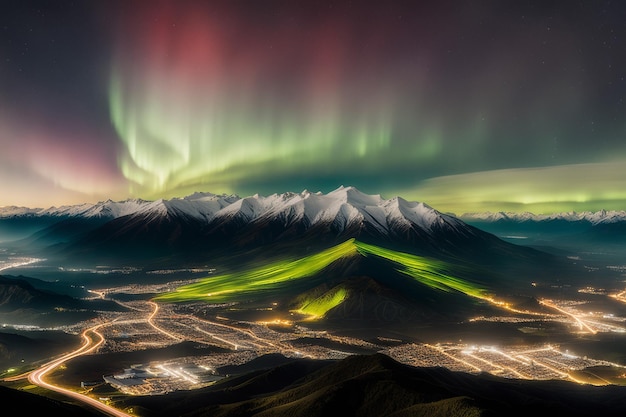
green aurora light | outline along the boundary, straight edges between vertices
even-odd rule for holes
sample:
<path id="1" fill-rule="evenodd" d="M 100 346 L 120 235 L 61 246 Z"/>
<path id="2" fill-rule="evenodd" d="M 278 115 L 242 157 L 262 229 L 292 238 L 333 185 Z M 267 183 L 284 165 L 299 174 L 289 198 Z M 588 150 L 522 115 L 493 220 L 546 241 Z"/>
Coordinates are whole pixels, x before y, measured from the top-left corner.
<path id="1" fill-rule="evenodd" d="M 270 294 L 288 287 L 292 281 L 304 279 L 317 273 L 335 261 L 345 257 L 357 255 L 357 247 L 352 239 L 343 243 L 313 255 L 295 260 L 286 260 L 246 271 L 206 277 L 194 283 L 177 288 L 174 292 L 163 293 L 155 297 L 155 301 L 174 302 L 180 302 L 202 300 L 213 303 L 219 303 L 239 301 L 256 298 L 263 294 Z"/>
<path id="2" fill-rule="evenodd" d="M 203 192 L 249 195 L 308 191 L 328 193 L 341 185 L 355 187 L 367 193 L 426 203 L 440 211 L 458 213 L 493 211 L 548 213 L 626 209 L 626 152 L 624 110 L 626 101 L 625 2 L 604 2 L 519 2 L 503 8 L 500 2 L 455 2 L 454 8 L 434 2 L 362 2 L 355 8 L 353 2 L 282 2 L 275 4 L 223 1 L 92 1 L 62 6 L 50 1 L 1 2 L 6 35 L 0 38 L 2 59 L 0 108 L 0 205 L 38 208 L 132 198 L 165 199 Z"/>
<path id="3" fill-rule="evenodd" d="M 126 149 L 119 162 L 123 174 L 141 193 L 162 195 L 168 192 L 198 186 L 229 192 L 233 186 L 259 174 L 265 177 L 279 176 L 301 169 L 320 169 L 332 171 L 338 165 L 352 163 L 356 160 L 372 160 L 390 147 L 391 129 L 390 116 L 383 111 L 377 113 L 363 114 L 353 120 L 339 109 L 330 112 L 327 106 L 311 104 L 309 110 L 298 112 L 280 107 L 274 110 L 258 111 L 264 107 L 260 102 L 224 98 L 217 102 L 210 99 L 187 99 L 174 103 L 176 92 L 140 90 L 136 91 L 116 73 L 111 80 L 109 96 L 112 122 Z M 243 94 L 232 93 L 235 97 Z M 316 106 L 325 110 L 315 110 Z"/>
<path id="4" fill-rule="evenodd" d="M 343 303 L 349 295 L 349 291 L 345 288 L 338 286 L 319 297 L 305 300 L 298 309 L 294 310 L 294 312 L 308 316 L 312 319 L 324 317 L 327 312 Z"/>
<path id="5" fill-rule="evenodd" d="M 350 239 L 343 243 L 310 256 L 295 260 L 288 260 L 245 271 L 206 277 L 195 283 L 179 287 L 175 291 L 160 294 L 153 299 L 163 302 L 184 302 L 201 300 L 211 303 L 237 302 L 277 294 L 286 289 L 293 282 L 305 279 L 319 273 L 326 267 L 339 259 L 356 255 L 367 256 L 375 256 L 390 261 L 396 265 L 396 270 L 414 279 L 419 283 L 434 289 L 449 292 L 459 292 L 468 296 L 484 299 L 490 298 L 487 289 L 453 275 L 451 271 L 453 266 L 444 262 L 392 250 Z M 304 301 L 297 311 L 312 316 L 321 317 L 329 310 L 341 304 L 348 295 L 348 291 L 342 288 L 336 288 L 321 298 Z"/>

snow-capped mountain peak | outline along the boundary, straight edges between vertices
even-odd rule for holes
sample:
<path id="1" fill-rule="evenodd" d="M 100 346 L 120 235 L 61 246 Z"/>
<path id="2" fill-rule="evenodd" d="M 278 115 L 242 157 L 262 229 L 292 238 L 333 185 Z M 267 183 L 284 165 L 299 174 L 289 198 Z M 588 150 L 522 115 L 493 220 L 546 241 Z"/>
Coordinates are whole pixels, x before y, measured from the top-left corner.
<path id="1" fill-rule="evenodd" d="M 305 190 L 299 193 L 289 192 L 264 196 L 256 194 L 244 198 L 234 195 L 221 195 L 197 192 L 182 198 L 150 200 L 132 199 L 116 202 L 110 200 L 93 204 L 88 203 L 71 206 L 53 207 L 46 209 L 6 208 L 0 212 L 3 217 L 28 214 L 34 216 L 72 217 L 114 219 L 129 216 L 139 216 L 144 220 L 165 217 L 182 217 L 206 223 L 236 217 L 240 221 L 249 223 L 271 219 L 287 219 L 291 223 L 305 220 L 309 227 L 321 224 L 331 224 L 339 231 L 352 226 L 361 227 L 365 222 L 381 233 L 387 233 L 393 228 L 402 227 L 429 230 L 436 224 L 444 224 L 444 217 L 450 217 L 446 222 L 455 221 L 452 217 L 442 214 L 426 204 L 419 202 L 410 202 L 400 197 L 394 197 L 388 200 L 384 199 L 379 195 L 372 195 L 361 192 L 357 188 L 342 186 L 326 194 Z"/>
<path id="2" fill-rule="evenodd" d="M 109 248 L 115 252 L 127 248 L 131 253 L 136 247 L 144 250 L 149 246 L 168 254 L 175 250 L 196 251 L 224 248 L 231 244 L 234 248 L 246 246 L 253 248 L 273 242 L 320 241 L 339 241 L 352 238 L 377 242 L 386 241 L 406 245 L 413 250 L 431 254 L 475 252 L 482 257 L 480 249 L 506 244 L 493 235 L 483 232 L 454 216 L 442 213 L 422 202 L 410 201 L 398 196 L 387 199 L 380 196 L 367 194 L 353 187 L 342 187 L 327 193 L 304 191 L 266 195 L 255 194 L 245 197 L 204 193 L 195 193 L 185 197 L 150 201 L 141 200 L 107 201 L 99 203 L 53 208 L 31 212 L 30 217 L 45 216 L 44 227 L 68 219 L 95 219 L 88 222 L 70 222 L 75 229 L 77 223 L 86 229 L 75 235 L 82 239 L 73 246 L 76 251 L 84 251 L 88 248 Z M 63 229 L 50 227 L 51 237 Z M 22 212 L 11 208 L 11 213 Z"/>
<path id="3" fill-rule="evenodd" d="M 587 222 L 593 225 L 621 222 L 626 221 L 626 211 L 602 210 L 594 212 L 590 211 L 576 212 L 566 212 L 550 214 L 535 214 L 527 212 L 518 213 L 512 212 L 493 212 L 463 213 L 459 218 L 470 221 L 480 221 L 495 222 L 502 221 L 525 222 L 542 222 L 560 220 L 574 222 Z"/>

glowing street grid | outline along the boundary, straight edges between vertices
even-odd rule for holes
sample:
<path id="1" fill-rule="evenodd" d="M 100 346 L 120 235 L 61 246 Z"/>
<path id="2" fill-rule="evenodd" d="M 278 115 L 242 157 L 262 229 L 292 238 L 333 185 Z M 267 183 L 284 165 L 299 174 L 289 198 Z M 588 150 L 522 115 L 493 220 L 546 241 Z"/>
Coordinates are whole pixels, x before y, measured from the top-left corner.
<path id="1" fill-rule="evenodd" d="M 585 382 L 573 376 L 572 371 L 599 366 L 623 367 L 614 363 L 574 355 L 560 350 L 558 346 L 554 346 L 549 344 L 537 346 L 520 346 L 513 348 L 508 348 L 486 345 L 444 344 L 411 344 L 391 348 L 384 352 L 399 361 L 415 366 L 442 366 L 452 370 L 473 373 L 487 372 L 491 374 L 509 378 L 542 380 L 555 379 L 567 379 L 581 383 Z"/>
<path id="2" fill-rule="evenodd" d="M 4 259 L 0 259 L 0 271 L 21 267 L 43 261 L 44 259 L 20 256 L 9 256 Z"/>
<path id="3" fill-rule="evenodd" d="M 198 280 L 181 280 L 151 285 L 129 285 L 89 290 L 93 297 L 112 300 L 127 309 L 122 312 L 103 312 L 97 322 L 77 323 L 57 329 L 76 334 L 97 328 L 102 341 L 92 348 L 99 354 L 140 351 L 151 348 L 164 348 L 184 342 L 191 342 L 214 349 L 210 354 L 181 355 L 168 361 L 151 361 L 148 357 L 133 370 L 122 369 L 114 375 L 104 375 L 102 383 L 107 383 L 124 393 L 134 395 L 154 395 L 182 389 L 193 389 L 211 384 L 226 376 L 217 371 L 223 366 L 243 364 L 263 355 L 278 353 L 290 358 L 341 359 L 356 353 L 382 353 L 408 365 L 424 367 L 442 366 L 454 371 L 477 373 L 486 372 L 506 378 L 542 380 L 557 379 L 600 385 L 609 384 L 626 384 L 625 366 L 610 361 L 578 355 L 560 348 L 558 344 L 520 345 L 474 344 L 434 342 L 424 343 L 380 337 L 367 341 L 354 337 L 339 336 L 325 330 L 315 330 L 307 327 L 307 322 L 294 322 L 275 301 L 259 307 L 266 319 L 253 321 L 235 320 L 212 312 L 237 309 L 237 302 L 207 303 L 204 299 L 183 304 L 142 300 L 121 302 L 116 295 L 180 294 L 177 289 L 204 282 L 205 278 Z M 626 318 L 611 313 L 594 310 L 584 302 L 564 299 L 543 299 L 539 302 L 550 309 L 548 313 L 531 312 L 518 316 L 507 314 L 515 311 L 503 304 L 501 316 L 467 318 L 467 322 L 486 321 L 518 324 L 521 331 L 533 331 L 539 323 L 562 323 L 570 334 L 626 333 Z M 427 262 L 422 258 L 391 251 L 383 253 L 378 249 L 351 240 L 322 254 L 295 261 L 297 273 L 308 271 L 311 265 L 325 265 L 331 259 L 357 253 L 367 256 L 380 256 L 394 261 L 399 271 L 408 270 L 410 265 L 436 283 L 469 295 L 473 288 L 447 274 L 447 264 Z M 326 300 L 311 300 L 304 308 L 311 314 L 322 316 L 329 306 L 341 302 L 345 295 L 341 288 L 328 294 Z M 625 301 L 624 291 L 585 287 L 578 291 Z M 293 278 L 292 264 L 278 272 L 286 277 Z M 31 258 L 12 260 L 21 264 L 36 261 Z M 90 395 L 91 387 L 86 387 L 82 394 Z"/>
<path id="4" fill-rule="evenodd" d="M 194 315 L 196 306 L 190 306 L 183 315 L 176 304 L 158 304 L 148 301 L 124 302 L 131 312 L 109 313 L 103 317 L 99 330 L 105 341 L 99 349 L 100 354 L 171 346 L 184 341 L 190 341 L 206 346 L 221 347 L 221 351 L 205 355 L 180 357 L 167 361 L 147 361 L 134 370 L 122 370 L 114 375 L 107 375 L 105 381 L 124 393 L 134 395 L 153 395 L 181 389 L 191 389 L 209 385 L 224 377 L 216 370 L 227 365 L 239 365 L 266 354 L 279 353 L 289 358 L 340 359 L 356 353 L 369 352 L 383 353 L 405 364 L 423 367 L 443 366 L 451 370 L 472 373 L 486 372 L 507 378 L 543 380 L 560 379 L 582 383 L 609 384 L 626 376 L 626 368 L 616 363 L 577 355 L 561 349 L 558 345 L 533 345 L 519 346 L 474 345 L 459 343 L 413 343 L 393 339 L 395 346 L 389 347 L 389 340 L 381 337 L 372 341 L 335 335 L 325 330 L 317 330 L 283 319 L 267 321 L 240 321 L 218 316 L 205 320 Z M 612 368 L 612 381 L 590 371 L 596 367 Z M 589 374 L 582 379 L 578 373 Z M 102 292 L 116 292 L 111 289 Z"/>

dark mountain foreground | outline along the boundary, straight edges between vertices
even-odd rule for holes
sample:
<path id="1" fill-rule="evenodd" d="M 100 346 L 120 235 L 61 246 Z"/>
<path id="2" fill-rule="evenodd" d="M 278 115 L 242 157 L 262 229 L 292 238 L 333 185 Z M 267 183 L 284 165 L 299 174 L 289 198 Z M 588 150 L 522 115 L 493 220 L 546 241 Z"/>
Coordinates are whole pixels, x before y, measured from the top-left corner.
<path id="1" fill-rule="evenodd" d="M 6 369 L 13 368 L 20 370 L 22 367 L 27 368 L 33 364 L 63 353 L 70 349 L 79 347 L 81 343 L 80 337 L 60 331 L 19 331 L 12 329 L 2 329 L 0 332 L 0 376 L 5 375 Z"/>
<path id="2" fill-rule="evenodd" d="M 208 388 L 186 392 L 177 392 L 164 396 L 128 397 L 125 406 L 132 406 L 137 414 L 145 417 L 178 416 L 266 416 L 312 417 L 333 415 L 373 417 L 390 416 L 528 416 L 533 414 L 566 416 L 626 416 L 626 387 L 581 385 L 563 381 L 532 381 L 503 379 L 488 374 L 474 375 L 450 371 L 444 368 L 416 368 L 401 364 L 382 354 L 355 355 L 337 362 L 293 359 L 276 366 L 229 377 Z"/>
<path id="3" fill-rule="evenodd" d="M 252 363 L 230 368 L 231 376 L 207 388 L 188 391 L 180 391 L 161 396 L 126 397 L 115 403 L 120 408 L 133 408 L 133 414 L 142 417 L 193 417 L 210 416 L 223 417 L 264 416 L 311 417 L 337 415 L 343 416 L 376 417 L 426 416 L 471 417 L 551 415 L 576 417 L 589 416 L 626 416 L 626 387 L 581 385 L 564 381 L 533 381 L 506 379 L 487 374 L 475 375 L 451 371 L 441 367 L 419 368 L 404 365 L 382 354 L 367 355 L 354 355 L 339 361 L 319 361 L 307 359 L 277 358 L 275 354 L 265 360 L 261 358 Z M 0 397 L 6 404 L 19 405 L 19 415 L 32 415 L 95 416 L 101 414 L 60 401 L 18 390 L 0 386 Z"/>
<path id="4" fill-rule="evenodd" d="M 0 399 L 3 403 L 3 416 L 42 416 L 46 415 L 51 416 L 76 417 L 103 417 L 106 415 L 89 408 L 85 408 L 59 400 L 38 395 L 28 392 L 0 386 Z"/>

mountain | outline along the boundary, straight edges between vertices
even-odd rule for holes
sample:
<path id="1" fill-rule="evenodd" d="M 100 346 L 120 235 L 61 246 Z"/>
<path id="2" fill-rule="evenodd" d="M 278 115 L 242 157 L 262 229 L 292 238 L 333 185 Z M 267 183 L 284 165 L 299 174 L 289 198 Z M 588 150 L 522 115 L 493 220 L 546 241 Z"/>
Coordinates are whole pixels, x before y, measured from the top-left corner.
<path id="1" fill-rule="evenodd" d="M 353 238 L 395 249 L 402 249 L 417 254 L 456 259 L 469 259 L 489 264 L 499 264 L 504 259 L 534 259 L 543 255 L 529 249 L 510 244 L 451 215 L 442 213 L 424 203 L 407 201 L 400 197 L 384 199 L 379 195 L 368 195 L 352 187 L 340 187 L 327 194 L 309 192 L 274 194 L 267 196 L 254 195 L 247 197 L 198 193 L 182 198 L 155 201 L 133 200 L 56 208 L 34 212 L 26 210 L 21 214 L 13 208 L 3 219 L 28 219 L 34 221 L 57 219 L 56 223 L 46 226 L 22 242 L 24 247 L 54 249 L 56 255 L 90 261 L 130 261 L 180 257 L 187 261 L 219 256 L 233 256 L 272 246 L 273 253 L 328 247 Z"/>
<path id="2" fill-rule="evenodd" d="M 136 212 L 149 202 L 137 199 L 130 199 L 124 201 L 116 202 L 109 200 L 93 204 L 87 203 L 76 205 L 52 207 L 45 209 L 10 206 L 6 207 L 0 207 L 0 242 L 7 241 L 19 241 L 23 245 L 44 247 L 62 241 L 74 238 L 84 232 L 116 218 Z"/>
<path id="3" fill-rule="evenodd" d="M 111 310 L 115 311 L 121 309 L 118 305 L 110 301 L 98 300 L 87 301 L 51 291 L 36 288 L 24 277 L 0 276 L 0 320 L 7 325 L 20 325 L 49 327 L 72 323 L 97 317 L 97 310 Z"/>
<path id="4" fill-rule="evenodd" d="M 465 222 L 488 232 L 501 236 L 526 239 L 531 238 L 539 243 L 548 245 L 554 242 L 567 247 L 591 243 L 598 245 L 623 245 L 626 241 L 626 211 L 614 211 L 601 210 L 594 212 L 570 212 L 547 214 L 519 213 L 504 212 L 466 213 L 458 217 Z"/>
<path id="5" fill-rule="evenodd" d="M 569 231 L 580 231 L 596 227 L 626 223 L 626 211 L 571 212 L 552 214 L 519 213 L 507 212 L 465 213 L 457 217 L 442 213 L 424 203 L 407 201 L 400 197 L 384 199 L 379 195 L 364 194 L 355 188 L 343 186 L 327 194 L 309 192 L 274 194 L 267 196 L 256 195 L 245 197 L 197 193 L 181 198 L 151 201 L 132 199 L 46 208 L 0 207 L 0 241 L 5 241 L 16 235 L 30 235 L 26 243 L 70 243 L 81 238 L 83 243 L 104 247 L 126 242 L 130 245 L 136 241 L 176 247 L 192 247 L 201 241 L 219 240 L 220 245 L 225 243 L 246 246 L 262 244 L 299 237 L 303 234 L 334 240 L 335 243 L 351 237 L 378 239 L 415 244 L 423 251 L 455 253 L 463 246 L 464 240 L 490 240 L 473 226 L 496 231 L 514 227 L 539 228 L 555 231 L 565 227 Z"/>
<path id="6" fill-rule="evenodd" d="M 118 217 L 133 213 L 149 202 L 139 199 L 130 199 L 123 201 L 117 202 L 110 200 L 94 204 L 88 203 L 56 207 L 51 207 L 46 209 L 11 206 L 0 207 L 0 219 L 21 218 L 55 218 L 59 219 L 71 217 L 98 218 L 112 219 Z"/>
<path id="7" fill-rule="evenodd" d="M 82 303 L 78 300 L 69 296 L 56 294 L 51 292 L 38 290 L 21 277 L 12 278 L 3 276 L 0 276 L 0 312 L 4 313 L 27 309 L 44 310 L 48 310 L 56 308 L 71 309 L 80 308 Z"/>
<path id="8" fill-rule="evenodd" d="M 601 415 L 610 417 L 623 416 L 626 411 L 626 404 L 623 400 L 626 387 L 617 386 L 595 387 L 563 381 L 534 381 L 504 379 L 487 374 L 474 375 L 450 371 L 442 367 L 417 368 L 402 364 L 382 354 L 353 355 L 339 361 L 316 361 L 304 359 L 292 359 L 280 365 L 233 376 L 206 388 L 185 392 L 176 392 L 163 396 L 128 397 L 122 401 L 125 407 L 132 406 L 141 416 L 156 417 L 175 415 L 232 417 L 239 416 L 305 416 L 309 417 L 333 415 L 368 417 L 433 416 L 492 416 L 565 415 L 576 417 Z"/>
<path id="9" fill-rule="evenodd" d="M 229 273 L 215 274 L 153 297 L 155 301 L 180 303 L 201 302 L 213 305 L 210 314 L 256 314 L 256 308 L 274 304 L 271 314 L 303 320 L 315 320 L 324 319 L 327 324 L 348 324 L 365 328 L 396 325 L 405 326 L 420 323 L 424 325 L 442 321 L 458 322 L 469 315 L 486 314 L 497 310 L 489 301 L 495 292 L 505 295 L 512 284 L 486 271 L 478 271 L 442 261 L 401 252 L 350 239 L 338 245 L 302 258 L 271 262 L 261 265 L 238 269 Z M 235 313 L 228 307 L 233 303 L 248 307 Z M 523 295 L 519 293 L 519 284 L 514 286 L 517 298 Z M 226 312 L 222 313 L 220 306 L 225 306 Z"/>
<path id="10" fill-rule="evenodd" d="M 593 225 L 604 224 L 608 224 L 620 222 L 626 222 L 626 211 L 613 211 L 602 210 L 595 212 L 588 211 L 580 212 L 568 212 L 548 214 L 537 214 L 526 212 L 521 213 L 513 212 L 481 212 L 465 213 L 458 217 L 467 221 L 502 222 L 514 222 L 518 223 L 527 222 L 550 222 L 554 221 L 585 222 Z"/>

